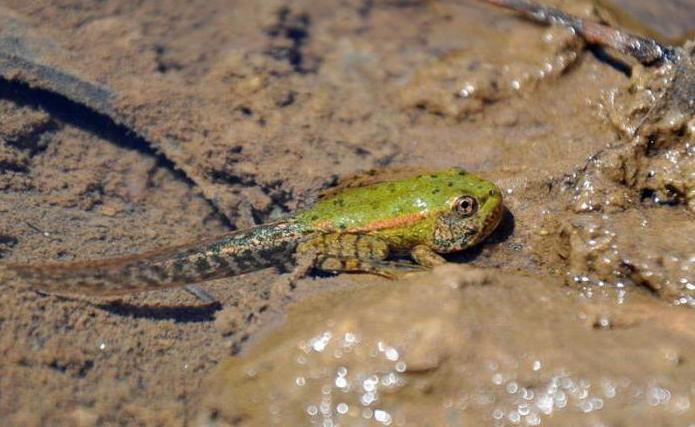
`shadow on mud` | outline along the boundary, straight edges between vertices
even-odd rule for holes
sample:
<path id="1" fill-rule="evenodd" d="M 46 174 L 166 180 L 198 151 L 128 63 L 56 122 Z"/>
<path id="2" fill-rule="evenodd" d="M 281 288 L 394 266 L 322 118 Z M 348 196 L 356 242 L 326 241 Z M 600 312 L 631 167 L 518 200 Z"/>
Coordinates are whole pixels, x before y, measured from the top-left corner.
<path id="1" fill-rule="evenodd" d="M 9 81 L 0 77 L 0 99 L 5 99 L 21 106 L 26 106 L 45 111 L 57 120 L 89 132 L 118 146 L 134 150 L 146 156 L 156 158 L 161 166 L 176 172 L 174 164 L 168 159 L 151 148 L 145 139 L 139 136 L 128 127 L 118 123 L 112 118 L 89 107 L 74 101 L 62 95 L 43 89 L 31 87 L 24 82 Z"/>
<path id="2" fill-rule="evenodd" d="M 168 170 L 179 180 L 185 183 L 191 188 L 198 187 L 175 163 L 161 153 L 154 149 L 150 143 L 131 128 L 119 122 L 110 115 L 101 112 L 81 103 L 75 101 L 61 94 L 44 89 L 32 87 L 25 83 L 0 78 L 0 99 L 11 101 L 20 106 L 26 106 L 45 111 L 58 121 L 86 131 L 119 147 L 133 150 L 144 156 L 156 159 L 157 166 Z M 208 201 L 219 220 L 229 227 L 232 226 L 227 217 L 222 214 L 213 203 Z"/>
<path id="3" fill-rule="evenodd" d="M 105 304 L 97 304 L 98 308 L 113 314 L 120 316 L 129 317 L 137 319 L 144 318 L 152 320 L 172 320 L 177 323 L 190 323 L 209 322 L 214 320 L 216 312 L 222 309 L 222 304 L 218 302 L 201 306 L 158 306 L 138 305 L 120 302 L 116 302 Z"/>
<path id="4" fill-rule="evenodd" d="M 468 263 L 474 261 L 482 252 L 485 245 L 496 245 L 505 241 L 512 236 L 515 228 L 515 217 L 505 206 L 501 222 L 495 230 L 484 242 L 462 252 L 446 255 L 445 257 L 449 262 L 458 263 Z"/>

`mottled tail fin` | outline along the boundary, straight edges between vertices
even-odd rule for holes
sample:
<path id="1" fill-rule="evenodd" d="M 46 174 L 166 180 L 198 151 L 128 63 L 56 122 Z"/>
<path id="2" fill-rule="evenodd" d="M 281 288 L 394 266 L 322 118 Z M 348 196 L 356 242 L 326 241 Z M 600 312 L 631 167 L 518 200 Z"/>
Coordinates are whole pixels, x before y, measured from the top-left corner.
<path id="1" fill-rule="evenodd" d="M 291 222 L 269 224 L 231 233 L 208 241 L 130 256 L 94 261 L 59 263 L 44 265 L 22 264 L 0 264 L 0 280 L 12 280 L 49 293 L 70 294 L 113 295 L 187 285 L 245 273 L 284 263 L 290 259 L 303 230 L 299 225 Z"/>

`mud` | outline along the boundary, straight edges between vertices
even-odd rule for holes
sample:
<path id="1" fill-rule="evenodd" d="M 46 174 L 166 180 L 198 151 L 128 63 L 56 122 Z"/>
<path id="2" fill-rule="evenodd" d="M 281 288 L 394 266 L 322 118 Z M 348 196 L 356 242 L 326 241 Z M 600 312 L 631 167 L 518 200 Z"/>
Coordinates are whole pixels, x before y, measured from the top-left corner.
<path id="1" fill-rule="evenodd" d="M 621 27 L 646 34 L 663 42 L 682 43 L 695 34 L 695 27 L 692 9 L 688 7 L 688 0 L 667 0 L 657 4 L 650 2 L 632 2 L 628 0 L 602 0 L 598 2 L 607 9 Z"/>
<path id="2" fill-rule="evenodd" d="M 97 301 L 42 295 L 14 284 L 0 283 L 0 415 L 7 425 L 127 425 L 339 424 L 524 425 L 684 425 L 694 420 L 692 307 L 695 303 L 694 138 L 692 116 L 669 114 L 671 92 L 662 88 L 677 79 L 677 69 L 644 69 L 627 59 L 585 46 L 567 30 L 539 26 L 478 2 L 359 1 L 167 2 L 7 2 L 0 42 L 22 38 L 22 55 L 86 84 L 98 92 L 62 93 L 20 73 L 4 70 L 0 91 L 0 261 L 40 262 L 100 258 L 182 243 L 274 218 L 311 201 L 319 190 L 358 170 L 387 166 L 464 167 L 500 184 L 509 211 L 499 230 L 482 247 L 449 258 L 455 264 L 397 282 L 362 276 L 310 277 L 299 282 L 289 306 L 268 300 L 268 288 L 279 273 L 269 270 L 203 285 L 221 304 L 205 305 L 180 289 Z M 612 15 L 586 1 L 552 3 L 582 17 Z"/>
<path id="3" fill-rule="evenodd" d="M 692 310 L 673 312 L 666 304 L 656 305 L 646 296 L 621 305 L 589 303 L 586 299 L 545 278 L 449 265 L 426 275 L 399 284 L 399 298 L 394 298 L 390 284 L 376 284 L 363 289 L 338 291 L 308 299 L 290 309 L 287 323 L 242 357 L 225 362 L 211 378 L 198 425 L 459 425 L 686 425 L 695 415 L 690 405 L 691 385 L 681 379 L 693 376 L 693 366 L 683 360 L 695 350 L 695 338 L 688 326 L 695 314 Z M 660 313 L 668 313 L 669 323 L 664 323 Z M 654 334 L 661 335 L 657 344 L 651 338 Z M 629 350 L 630 364 L 622 358 Z M 492 305 L 496 315 L 488 314 Z"/>

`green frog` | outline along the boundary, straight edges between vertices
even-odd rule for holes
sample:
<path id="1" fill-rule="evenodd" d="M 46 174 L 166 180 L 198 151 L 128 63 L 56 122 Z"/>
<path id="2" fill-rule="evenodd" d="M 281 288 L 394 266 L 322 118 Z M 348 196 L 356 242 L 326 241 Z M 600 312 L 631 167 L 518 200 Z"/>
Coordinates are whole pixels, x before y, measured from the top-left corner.
<path id="1" fill-rule="evenodd" d="M 0 267 L 34 288 L 53 293 L 76 294 L 112 295 L 182 286 L 245 273 L 283 264 L 294 258 L 296 266 L 291 275 L 298 278 L 313 268 L 328 272 L 363 272 L 394 278 L 408 272 L 427 269 L 445 262 L 441 254 L 464 250 L 480 242 L 494 230 L 502 217 L 503 203 L 501 191 L 495 184 L 468 173 L 459 167 L 445 170 L 400 176 L 388 176 L 372 172 L 349 180 L 325 193 L 311 206 L 283 219 L 243 230 L 231 232 L 207 241 L 131 256 L 103 260 L 42 265 L 5 264 Z"/>

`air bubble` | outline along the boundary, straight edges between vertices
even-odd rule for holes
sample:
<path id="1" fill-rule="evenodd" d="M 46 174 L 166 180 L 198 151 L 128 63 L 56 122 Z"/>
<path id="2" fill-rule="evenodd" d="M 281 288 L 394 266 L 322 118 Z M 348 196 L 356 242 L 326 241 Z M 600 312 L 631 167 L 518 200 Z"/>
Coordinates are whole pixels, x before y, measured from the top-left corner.
<path id="1" fill-rule="evenodd" d="M 374 419 L 379 422 L 380 422 L 385 425 L 387 425 L 391 424 L 392 418 L 390 414 L 383 410 L 377 409 L 375 410 L 374 411 Z"/>

